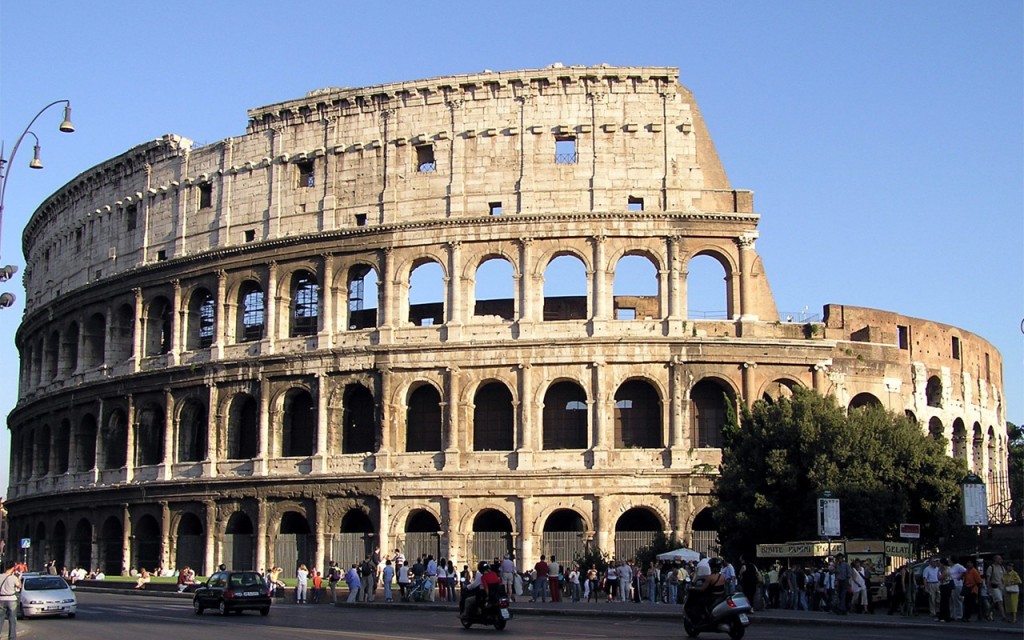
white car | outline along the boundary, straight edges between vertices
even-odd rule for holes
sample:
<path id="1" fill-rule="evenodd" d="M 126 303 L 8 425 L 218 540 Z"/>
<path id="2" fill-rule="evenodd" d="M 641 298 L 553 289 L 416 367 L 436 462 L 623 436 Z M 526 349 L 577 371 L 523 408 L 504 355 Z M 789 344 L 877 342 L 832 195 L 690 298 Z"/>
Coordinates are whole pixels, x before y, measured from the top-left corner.
<path id="1" fill-rule="evenodd" d="M 62 577 L 48 575 L 22 576 L 22 589 L 20 593 L 18 617 L 29 617 L 53 615 L 66 615 L 70 618 L 74 618 L 77 611 L 77 599 L 72 589 Z"/>

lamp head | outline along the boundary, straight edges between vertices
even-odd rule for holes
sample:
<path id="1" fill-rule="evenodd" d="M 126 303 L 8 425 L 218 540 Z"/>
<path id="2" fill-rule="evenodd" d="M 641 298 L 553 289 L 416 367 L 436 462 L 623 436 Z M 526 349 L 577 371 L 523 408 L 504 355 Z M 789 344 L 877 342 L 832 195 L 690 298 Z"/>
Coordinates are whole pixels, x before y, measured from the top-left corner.
<path id="1" fill-rule="evenodd" d="M 66 133 L 70 133 L 76 131 L 70 118 L 71 114 L 71 108 L 70 103 L 65 105 L 64 112 L 64 116 L 63 120 L 59 126 L 59 131 Z"/>
<path id="2" fill-rule="evenodd" d="M 34 145 L 34 155 L 33 159 L 29 162 L 29 167 L 35 169 L 43 169 L 43 164 L 40 155 L 40 146 L 38 143 Z"/>

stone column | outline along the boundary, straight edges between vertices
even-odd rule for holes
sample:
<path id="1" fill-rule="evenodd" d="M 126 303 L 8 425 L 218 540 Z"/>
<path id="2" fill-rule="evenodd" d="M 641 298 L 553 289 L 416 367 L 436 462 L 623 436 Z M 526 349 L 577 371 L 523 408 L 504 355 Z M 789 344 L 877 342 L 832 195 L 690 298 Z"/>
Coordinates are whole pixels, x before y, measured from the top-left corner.
<path id="1" fill-rule="evenodd" d="M 264 317 L 266 325 L 266 332 L 265 339 L 268 353 L 273 353 L 275 348 L 276 340 L 278 312 L 281 307 L 281 299 L 278 293 L 277 270 L 277 265 L 276 261 L 272 261 L 267 264 L 268 278 L 265 307 L 265 313 Z"/>
<path id="2" fill-rule="evenodd" d="M 594 499 L 594 511 L 593 515 L 597 546 L 601 549 L 610 552 L 614 551 L 613 545 L 614 541 L 614 531 L 608 528 L 614 526 L 613 519 L 608 511 L 610 510 L 608 499 L 598 495 Z"/>
<path id="3" fill-rule="evenodd" d="M 666 238 L 666 249 L 668 276 L 667 288 L 667 296 L 663 295 L 663 301 L 667 297 L 667 309 L 668 331 L 670 335 L 679 335 L 684 331 L 683 327 L 687 314 L 686 296 L 682 289 L 681 281 L 682 277 L 680 252 L 681 242 L 681 236 L 673 235 Z"/>
<path id="4" fill-rule="evenodd" d="M 686 496 L 679 494 L 672 494 L 670 498 L 671 521 L 672 533 L 681 540 L 685 539 L 682 532 L 685 530 L 688 513 L 686 508 L 687 502 Z"/>
<path id="5" fill-rule="evenodd" d="M 171 281 L 173 294 L 172 311 L 171 317 L 173 324 L 171 330 L 171 343 L 168 355 L 168 364 L 172 366 L 176 365 L 180 362 L 184 337 L 186 311 L 183 307 L 181 285 L 180 280 L 175 279 Z"/>
<path id="6" fill-rule="evenodd" d="M 116 323 L 117 319 L 114 306 L 111 304 L 106 305 L 106 323 L 104 329 L 105 334 L 104 339 L 104 350 L 102 356 L 102 369 L 109 369 L 119 363 L 112 362 L 113 358 L 112 353 L 115 344 L 115 340 L 119 340 Z M 39 372 L 34 372 L 33 375 L 38 378 Z"/>
<path id="7" fill-rule="evenodd" d="M 143 329 L 143 300 L 141 288 L 134 288 L 134 318 L 133 341 L 132 372 L 136 372 L 140 371 L 141 360 L 144 356 L 143 347 L 144 342 Z"/>
<path id="8" fill-rule="evenodd" d="M 165 500 L 160 502 L 161 512 L 161 547 L 160 554 L 162 567 L 167 568 L 172 566 L 171 561 L 171 556 L 172 536 L 170 530 L 170 512 L 168 504 Z"/>
<path id="9" fill-rule="evenodd" d="M 521 329 L 528 328 L 538 320 L 536 311 L 537 283 L 533 261 L 532 248 L 533 238 L 523 238 L 518 240 L 520 251 L 520 262 L 519 266 L 520 280 L 520 287 L 518 291 L 520 312 L 518 320 Z M 543 292 L 540 292 L 542 302 Z"/>
<path id="10" fill-rule="evenodd" d="M 812 366 L 812 384 L 813 388 L 816 392 L 824 394 L 828 381 L 828 372 L 829 364 L 826 362 L 820 362 Z"/>
<path id="11" fill-rule="evenodd" d="M 445 517 L 446 521 L 443 526 L 448 549 L 448 557 L 465 558 L 469 556 L 465 551 L 465 537 L 460 527 L 460 523 L 463 503 L 463 499 L 459 498 L 448 498 L 444 500 L 447 513 Z"/>
<path id="12" fill-rule="evenodd" d="M 209 575 L 217 565 L 216 558 L 220 547 L 221 537 L 223 534 L 223 530 L 216 518 L 217 512 L 216 503 L 212 500 L 206 500 L 203 502 L 205 509 L 206 528 L 204 558 L 204 564 L 201 575 Z"/>
<path id="13" fill-rule="evenodd" d="M 325 567 L 325 532 L 328 515 L 327 498 L 321 495 L 316 497 L 315 502 L 315 548 L 316 546 L 314 561 L 315 566 L 321 569 Z"/>
<path id="14" fill-rule="evenodd" d="M 393 266 L 394 257 L 392 248 L 386 247 L 380 251 L 380 270 L 378 274 L 378 316 L 377 323 L 380 343 L 384 344 L 392 342 L 394 330 L 397 325 L 395 318 L 397 307 L 393 300 L 397 286 L 394 279 Z"/>
<path id="15" fill-rule="evenodd" d="M 457 367 L 448 367 L 446 371 L 448 394 L 447 403 L 448 409 L 442 446 L 443 445 L 445 453 L 445 469 L 456 469 L 460 468 L 460 452 L 461 444 L 459 440 L 460 433 L 459 422 L 460 403 L 459 399 L 461 392 L 459 375 L 461 370 Z"/>
<path id="16" fill-rule="evenodd" d="M 84 365 L 86 350 L 86 343 L 88 336 L 86 330 L 88 319 L 80 316 L 77 319 L 79 326 L 79 330 L 77 346 L 77 350 L 78 356 L 74 371 L 72 371 L 72 375 L 76 375 L 82 373 L 85 369 Z"/>
<path id="17" fill-rule="evenodd" d="M 327 382 L 328 378 L 325 373 L 319 372 L 316 377 L 317 385 L 317 410 L 316 443 L 314 454 L 313 466 L 314 472 L 326 472 L 328 457 L 330 453 L 328 439 L 328 399 L 329 391 Z"/>
<path id="18" fill-rule="evenodd" d="M 377 539 L 383 554 L 387 555 L 393 546 L 392 542 L 394 538 L 391 531 L 391 517 L 390 512 L 392 504 L 391 499 L 382 489 L 379 505 L 379 518 L 378 535 Z"/>
<path id="19" fill-rule="evenodd" d="M 447 325 L 447 340 L 460 340 L 462 328 L 465 321 L 463 305 L 464 294 L 463 289 L 463 280 L 461 276 L 462 262 L 460 241 L 452 241 L 445 244 L 448 250 L 448 277 L 447 288 L 448 294 Z"/>
<path id="20" fill-rule="evenodd" d="M 215 384 L 207 383 L 208 400 L 207 419 L 207 450 L 206 459 L 208 463 L 207 477 L 216 477 L 219 458 L 219 445 L 222 440 L 222 434 L 220 430 L 218 388 Z"/>
<path id="21" fill-rule="evenodd" d="M 534 498 L 528 496 L 519 499 L 519 521 L 518 526 L 521 549 L 517 559 L 519 567 L 523 570 L 531 568 L 539 559 L 539 553 L 534 550 L 537 542 L 533 528 L 533 522 L 535 518 L 535 509 Z"/>
<path id="22" fill-rule="evenodd" d="M 333 347 L 337 321 L 335 314 L 335 302 L 336 291 L 334 285 L 334 258 L 330 253 L 321 255 L 322 263 L 321 274 L 319 328 L 320 334 L 319 349 L 329 349 Z"/>
<path id="23" fill-rule="evenodd" d="M 392 386 L 393 386 L 391 369 L 387 367 L 379 367 L 379 392 L 376 397 L 380 413 L 380 422 L 381 426 L 379 446 L 375 455 L 376 470 L 389 470 L 391 463 L 391 454 L 396 446 L 396 435 L 394 431 L 391 400 Z"/>
<path id="24" fill-rule="evenodd" d="M 738 259 L 740 272 L 739 277 L 739 316 L 742 321 L 755 321 L 759 318 L 754 312 L 751 272 L 754 260 L 754 241 L 758 236 L 757 232 L 752 231 L 742 235 L 736 239 L 739 249 L 739 255 Z"/>
<path id="25" fill-rule="evenodd" d="M 135 455 L 135 433 L 137 426 L 137 417 L 135 411 L 134 400 L 134 396 L 130 394 L 126 398 L 127 403 L 126 428 L 125 482 L 132 482 L 134 478 L 134 469 L 136 460 Z M 98 428 L 98 443 L 102 446 L 102 429 Z"/>
<path id="26" fill-rule="evenodd" d="M 675 356 L 669 364 L 670 390 L 670 410 L 669 415 L 670 433 L 669 444 L 672 450 L 672 465 L 675 467 L 686 460 L 687 443 L 684 434 L 685 421 L 683 415 L 683 407 L 687 400 L 685 396 L 683 381 L 683 364 L 679 356 Z"/>
<path id="27" fill-rule="evenodd" d="M 607 463 L 608 450 L 614 446 L 613 435 L 609 430 L 608 411 L 609 402 L 606 386 L 606 379 L 607 367 L 605 362 L 595 362 L 591 364 L 592 382 L 592 387 L 588 404 L 593 422 L 593 438 L 592 447 L 594 459 L 592 467 L 601 468 Z"/>
<path id="28" fill-rule="evenodd" d="M 164 480 L 168 480 L 172 477 L 172 473 L 175 456 L 175 446 L 176 442 L 175 435 L 177 431 L 177 423 L 174 417 L 174 398 L 170 388 L 166 387 L 163 389 L 165 398 L 164 439 L 162 468 L 158 472 L 158 477 Z"/>
<path id="29" fill-rule="evenodd" d="M 757 366 L 757 362 L 743 362 L 741 366 L 742 372 L 743 402 L 748 408 L 752 405 L 756 398 L 754 398 L 755 390 L 755 379 L 754 370 Z"/>
<path id="30" fill-rule="evenodd" d="M 257 527 L 255 544 L 256 552 L 256 568 L 267 567 L 267 554 L 269 543 L 269 536 L 267 519 L 269 507 L 265 498 L 259 498 L 257 505 Z"/>
<path id="31" fill-rule="evenodd" d="M 270 444 L 270 417 L 269 413 L 270 393 L 270 385 L 269 380 L 264 377 L 260 382 L 260 404 L 259 427 L 259 444 L 258 457 L 254 462 L 253 471 L 254 475 L 262 476 L 267 474 L 269 458 L 272 454 L 272 450 Z"/>
<path id="32" fill-rule="evenodd" d="M 519 389 L 519 426 L 517 442 L 517 469 L 527 469 L 532 468 L 533 453 L 539 449 L 539 437 L 538 428 L 535 422 L 535 401 L 533 397 L 532 372 L 532 366 L 528 363 L 520 363 L 517 369 Z"/>
<path id="33" fill-rule="evenodd" d="M 131 517 L 128 504 L 122 504 L 123 520 L 122 559 L 121 575 L 126 576 L 132 564 L 132 542 L 133 538 Z"/>
<path id="34" fill-rule="evenodd" d="M 227 302 L 227 279 L 225 270 L 221 269 L 216 271 L 217 281 L 217 286 L 214 333 L 214 341 L 212 345 L 213 357 L 217 360 L 223 359 L 223 355 L 228 333 L 227 328 L 230 321 L 228 317 L 228 309 L 233 307 Z"/>
<path id="35" fill-rule="evenodd" d="M 593 249 L 593 267 L 590 288 L 592 298 L 591 321 L 596 321 L 595 327 L 599 326 L 600 322 L 608 320 L 612 318 L 611 294 L 608 289 L 608 271 L 605 264 L 607 238 L 601 234 L 590 239 Z"/>

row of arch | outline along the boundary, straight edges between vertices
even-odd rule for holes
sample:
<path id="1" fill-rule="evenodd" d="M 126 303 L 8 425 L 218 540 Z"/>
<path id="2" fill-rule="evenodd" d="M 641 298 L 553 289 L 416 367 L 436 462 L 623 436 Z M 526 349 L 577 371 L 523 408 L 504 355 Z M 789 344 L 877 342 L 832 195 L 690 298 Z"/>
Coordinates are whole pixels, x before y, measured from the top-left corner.
<path id="1" fill-rule="evenodd" d="M 61 418 L 53 428 L 46 419 L 34 420 L 13 430 L 12 476 L 16 481 L 93 469 L 106 470 L 174 462 L 199 462 L 212 459 L 247 460 L 263 455 L 275 458 L 307 457 L 319 452 L 330 454 L 363 454 L 377 452 L 385 442 L 379 398 L 363 383 L 351 382 L 336 389 L 328 405 L 326 442 L 318 443 L 318 403 L 312 386 L 290 386 L 269 400 L 266 436 L 260 426 L 262 410 L 257 395 L 242 391 L 227 395 L 212 416 L 208 408 L 209 396 L 185 392 L 182 400 L 153 398 L 141 399 L 130 407 L 113 400 L 106 402 L 101 424 L 94 412 L 84 412 L 73 425 L 70 418 Z M 666 446 L 665 405 L 662 389 L 648 379 L 633 376 L 621 383 L 613 393 L 613 448 L 661 448 Z M 579 382 L 561 378 L 548 385 L 543 395 L 540 445 L 543 450 L 586 449 L 592 446 L 594 400 Z M 522 441 L 517 415 L 519 402 L 505 381 L 483 380 L 473 394 L 468 446 L 473 451 L 514 451 Z M 425 379 L 409 385 L 404 401 L 402 452 L 437 452 L 454 443 L 445 443 L 446 403 L 443 388 Z M 698 381 L 689 392 L 692 443 L 699 448 L 718 448 L 722 442 L 721 429 L 727 417 L 726 397 L 735 402 L 736 394 L 730 385 L 715 377 Z"/>
<path id="2" fill-rule="evenodd" d="M 183 286 L 137 291 L 135 299 L 53 323 L 26 336 L 21 346 L 23 389 L 28 390 L 99 367 L 112 367 L 131 359 L 207 349 L 211 346 L 310 336 L 326 331 L 355 331 L 380 327 L 385 322 L 412 326 L 439 325 L 457 319 L 464 322 L 496 318 L 511 322 L 524 317 L 525 301 L 516 292 L 522 288 L 513 258 L 501 253 L 485 254 L 467 279 L 473 294 L 464 310 L 441 256 L 430 256 L 408 261 L 406 275 L 389 287 L 376 262 L 353 262 L 324 290 L 321 275 L 334 269 L 307 261 L 200 278 Z M 583 254 L 566 249 L 552 254 L 539 278 L 543 285 L 543 304 L 537 320 L 547 321 L 587 319 L 596 315 L 598 289 Z M 664 265 L 650 252 L 637 250 L 621 254 L 613 270 L 612 305 L 616 319 L 659 319 L 666 316 Z M 721 251 L 708 250 L 689 257 L 688 295 L 700 296 L 687 305 L 695 318 L 726 317 L 731 313 L 731 260 Z M 380 310 L 395 307 L 394 297 L 402 298 L 403 319 L 396 323 Z"/>
<path id="3" fill-rule="evenodd" d="M 45 520 L 19 526 L 12 534 L 32 540 L 29 562 L 32 569 L 54 559 L 60 566 L 100 569 L 110 575 L 126 574 L 131 568 L 152 570 L 190 566 L 204 576 L 222 562 L 234 569 L 260 569 L 278 564 L 290 571 L 302 562 L 312 566 L 316 560 L 337 560 L 344 566 L 361 560 L 381 544 L 381 533 L 369 514 L 360 508 L 351 508 L 318 539 L 315 522 L 300 510 L 285 510 L 262 540 L 253 517 L 243 509 L 231 512 L 219 526 L 208 526 L 206 513 L 189 510 L 167 513 L 166 533 L 160 516 L 146 512 L 126 525 L 124 516 L 60 518 L 49 525 Z M 436 514 L 427 509 L 412 509 L 394 526 L 386 553 L 400 547 L 408 558 L 431 554 L 438 557 L 453 557 L 456 531 L 446 531 Z M 472 515 L 464 562 L 501 557 L 507 553 L 518 559 L 523 536 L 533 534 L 517 530 L 511 518 L 500 509 L 484 508 Z M 557 508 L 532 526 L 540 532 L 537 554 L 544 553 L 569 560 L 596 539 L 590 515 L 572 508 Z M 668 532 L 668 524 L 656 510 L 640 506 L 628 509 L 616 518 L 610 532 L 615 558 L 630 558 L 640 547 L 651 542 L 658 533 Z M 694 519 L 694 526 L 714 526 L 707 508 Z"/>

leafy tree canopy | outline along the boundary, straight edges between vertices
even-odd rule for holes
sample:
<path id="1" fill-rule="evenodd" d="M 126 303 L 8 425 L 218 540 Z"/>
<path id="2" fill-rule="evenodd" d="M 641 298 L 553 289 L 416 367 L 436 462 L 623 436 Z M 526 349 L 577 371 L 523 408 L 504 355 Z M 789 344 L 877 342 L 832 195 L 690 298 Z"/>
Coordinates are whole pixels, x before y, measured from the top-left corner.
<path id="1" fill-rule="evenodd" d="M 960 483 L 967 471 L 965 462 L 947 457 L 943 444 L 925 435 L 916 422 L 876 407 L 855 408 L 847 414 L 833 398 L 801 387 L 788 399 L 755 402 L 752 408 L 744 410 L 738 424 L 734 415 L 726 427 L 722 462 L 712 505 L 724 551 L 730 555 L 752 552 L 755 544 L 818 539 L 817 500 L 825 490 L 840 501 L 842 538 L 896 538 L 900 522 L 922 524 L 922 543 L 935 542 L 950 531 L 959 518 Z"/>
<path id="2" fill-rule="evenodd" d="M 1024 516 L 1024 430 L 1019 426 L 1007 421 L 1007 434 L 1009 442 L 1008 460 L 1009 480 L 1011 500 L 1011 516 L 1015 522 L 1020 522 Z"/>

